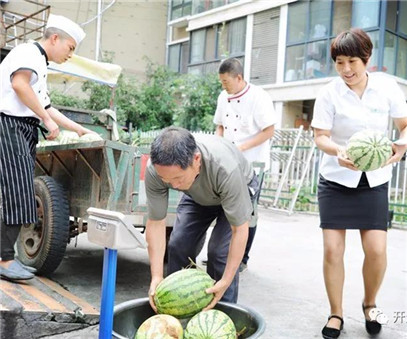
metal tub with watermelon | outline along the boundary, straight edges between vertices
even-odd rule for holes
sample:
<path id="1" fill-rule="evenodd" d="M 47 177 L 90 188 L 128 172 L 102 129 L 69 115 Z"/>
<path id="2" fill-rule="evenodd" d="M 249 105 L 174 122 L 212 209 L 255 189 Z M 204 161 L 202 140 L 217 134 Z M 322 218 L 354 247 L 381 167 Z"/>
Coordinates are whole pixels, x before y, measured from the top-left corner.
<path id="1" fill-rule="evenodd" d="M 119 339 L 132 339 L 134 338 L 138 328 L 145 320 L 155 314 L 149 304 L 148 298 L 141 298 L 128 301 L 117 305 L 114 309 L 113 337 Z M 244 339 L 248 338 L 252 339 L 259 338 L 263 335 L 266 327 L 264 320 L 260 314 L 253 310 L 245 306 L 223 302 L 219 302 L 214 308 L 224 312 L 232 319 L 238 332 L 242 333 L 241 334 L 238 339 Z"/>
<path id="2" fill-rule="evenodd" d="M 47 275 L 55 271 L 63 259 L 67 244 L 79 234 L 87 231 L 87 208 L 92 207 L 119 212 L 131 218 L 132 224 L 143 232 L 146 220 L 146 202 L 143 183 L 144 169 L 148 159 L 148 149 L 143 149 L 116 141 L 112 141 L 112 121 L 108 116 L 96 123 L 89 112 L 85 112 L 62 108 L 63 113 L 72 119 L 98 132 L 105 140 L 89 142 L 43 146 L 37 147 L 37 153 L 35 171 L 35 193 L 39 218 L 38 223 L 23 225 L 17 244 L 18 258 L 26 264 L 37 268 L 38 272 L 43 275 Z M 170 204 L 167 223 L 170 230 L 174 220 L 175 210 L 179 197 L 178 193 L 174 191 L 170 194 Z M 91 112 L 97 114 L 101 117 L 101 113 Z"/>

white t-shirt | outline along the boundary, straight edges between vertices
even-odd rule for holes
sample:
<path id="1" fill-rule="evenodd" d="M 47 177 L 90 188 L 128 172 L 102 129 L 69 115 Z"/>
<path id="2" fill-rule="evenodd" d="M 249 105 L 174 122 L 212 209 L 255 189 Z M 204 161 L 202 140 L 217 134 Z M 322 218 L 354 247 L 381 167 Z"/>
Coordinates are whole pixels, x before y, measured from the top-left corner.
<path id="1" fill-rule="evenodd" d="M 276 123 L 276 116 L 272 100 L 266 91 L 259 87 L 248 83 L 242 91 L 236 94 L 230 95 L 223 89 L 218 98 L 216 110 L 213 121 L 217 125 L 222 125 L 224 128 L 224 137 L 238 146 L 254 136 L 266 128 Z M 269 169 L 270 165 L 270 140 L 267 141 L 255 147 L 243 152 L 244 155 L 250 162 L 257 161 L 265 163 L 265 170 Z"/>
<path id="2" fill-rule="evenodd" d="M 407 117 L 407 106 L 405 97 L 395 80 L 390 76 L 379 73 L 368 73 L 368 81 L 367 86 L 361 98 L 347 86 L 341 78 L 336 78 L 320 90 L 315 103 L 312 127 L 330 131 L 332 140 L 339 145 L 346 146 L 347 141 L 354 133 L 364 129 L 372 129 L 381 131 L 387 135 L 389 127 L 390 118 L 402 118 Z M 324 153 L 320 167 L 320 174 L 326 179 L 348 187 L 357 187 L 363 172 L 348 169 L 339 165 L 337 157 Z M 366 173 L 370 187 L 378 186 L 389 181 L 392 175 L 392 166 L 390 165 Z"/>
<path id="3" fill-rule="evenodd" d="M 42 106 L 46 108 L 50 106 L 50 100 L 47 91 L 47 62 L 45 52 L 39 48 L 35 43 L 23 43 L 12 49 L 0 65 L 0 111 L 8 115 L 20 117 L 34 117 L 39 118 L 36 114 L 20 101 L 12 87 L 11 82 L 13 74 L 19 70 L 31 70 L 32 72 L 30 83 Z"/>

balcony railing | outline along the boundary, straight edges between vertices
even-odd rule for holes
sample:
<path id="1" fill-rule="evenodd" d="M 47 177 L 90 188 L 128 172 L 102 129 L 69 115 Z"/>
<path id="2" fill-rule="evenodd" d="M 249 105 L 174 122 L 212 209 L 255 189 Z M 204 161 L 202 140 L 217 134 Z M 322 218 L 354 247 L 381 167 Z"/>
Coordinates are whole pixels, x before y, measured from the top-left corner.
<path id="1" fill-rule="evenodd" d="M 3 27 L 3 39 L 0 39 L 4 41 L 4 46 L 0 47 L 12 48 L 21 43 L 26 42 L 29 40 L 39 40 L 42 36 L 49 16 L 51 5 L 45 5 L 37 1 L 25 0 L 25 2 L 41 7 L 39 9 L 29 14 L 18 13 L 4 8 L 0 8 Z"/>

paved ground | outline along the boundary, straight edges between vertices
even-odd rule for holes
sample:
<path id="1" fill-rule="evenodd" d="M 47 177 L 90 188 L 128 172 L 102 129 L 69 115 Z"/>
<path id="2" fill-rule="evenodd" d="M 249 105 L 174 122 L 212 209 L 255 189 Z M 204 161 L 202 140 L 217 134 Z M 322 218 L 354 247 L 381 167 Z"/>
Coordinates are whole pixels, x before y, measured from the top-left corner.
<path id="1" fill-rule="evenodd" d="M 317 216 L 304 214 L 289 216 L 261 208 L 258 231 L 249 263 L 249 269 L 241 275 L 239 303 L 253 308 L 262 314 L 267 325 L 266 332 L 262 338 L 274 338 L 278 339 L 293 338 L 321 338 L 320 332 L 329 313 L 329 308 L 325 292 L 322 273 L 322 238 Z M 383 339 L 407 338 L 407 231 L 393 229 L 388 232 L 388 270 L 377 301 L 384 314 L 388 315 L 389 321 L 378 338 Z M 69 290 L 96 307 L 100 307 L 100 284 L 102 268 L 102 250 L 87 242 L 87 235 L 80 235 L 76 249 L 73 244 L 69 245 L 66 257 L 61 266 L 52 277 Z M 346 274 L 344 297 L 345 327 L 340 338 L 369 338 L 364 329 L 364 320 L 361 308 L 363 293 L 361 270 L 363 256 L 358 231 L 349 231 L 347 237 L 347 247 L 345 256 Z M 116 304 L 135 298 L 146 297 L 149 281 L 148 257 L 146 250 L 119 251 L 116 294 Z M 98 326 L 93 326 L 83 330 L 45 337 L 49 339 L 98 338 Z M 204 259 L 204 254 L 200 254 L 200 260 Z"/>

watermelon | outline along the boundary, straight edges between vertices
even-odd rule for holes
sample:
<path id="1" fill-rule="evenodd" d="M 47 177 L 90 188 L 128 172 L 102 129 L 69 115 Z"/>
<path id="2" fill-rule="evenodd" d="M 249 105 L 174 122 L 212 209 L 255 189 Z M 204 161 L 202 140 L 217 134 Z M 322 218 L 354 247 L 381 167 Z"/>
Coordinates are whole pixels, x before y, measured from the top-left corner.
<path id="1" fill-rule="evenodd" d="M 136 334 L 135 339 L 183 339 L 183 328 L 179 320 L 173 316 L 160 314 L 162 315 L 155 315 L 151 317 L 144 321 L 138 329 Z"/>
<path id="2" fill-rule="evenodd" d="M 363 130 L 355 133 L 348 141 L 346 151 L 349 159 L 353 161 L 355 167 L 362 171 L 371 171 L 382 167 L 391 156 L 392 154 L 392 143 L 382 132 L 373 130 Z"/>
<path id="3" fill-rule="evenodd" d="M 97 134 L 87 133 L 85 134 L 84 134 L 79 138 L 79 142 L 88 143 L 86 142 L 101 141 L 104 139 L 99 135 Z"/>
<path id="4" fill-rule="evenodd" d="M 194 316 L 188 323 L 184 335 L 184 339 L 236 339 L 237 335 L 236 329 L 234 324 L 230 317 L 222 311 L 212 309 L 208 311 L 203 311 Z"/>
<path id="5" fill-rule="evenodd" d="M 157 286 L 154 297 L 154 301 L 157 308 L 158 313 L 171 315 L 181 319 L 193 316 L 204 308 L 209 305 L 213 298 L 213 294 L 206 293 L 205 290 L 213 286 L 214 282 L 210 276 L 205 272 L 201 270 L 191 268 L 189 269 L 183 269 L 172 274 L 167 277 Z"/>

